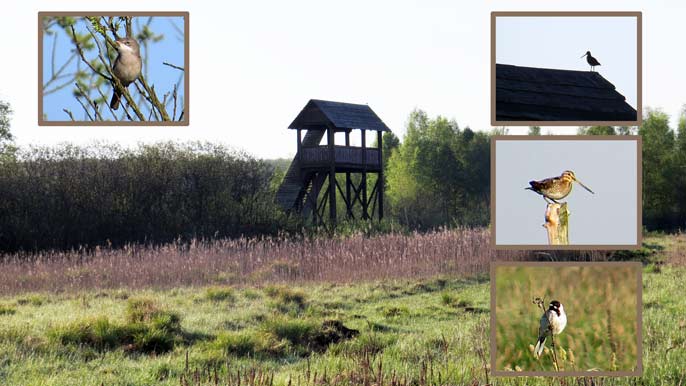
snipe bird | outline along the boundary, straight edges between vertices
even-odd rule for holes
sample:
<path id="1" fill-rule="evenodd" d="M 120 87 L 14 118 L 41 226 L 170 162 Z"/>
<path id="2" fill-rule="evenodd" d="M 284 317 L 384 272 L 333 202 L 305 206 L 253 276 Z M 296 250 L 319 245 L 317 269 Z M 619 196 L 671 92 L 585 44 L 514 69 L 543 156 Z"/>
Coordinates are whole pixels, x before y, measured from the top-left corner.
<path id="1" fill-rule="evenodd" d="M 571 191 L 573 182 L 576 182 L 591 193 L 594 194 L 594 192 L 577 179 L 573 171 L 569 170 L 563 172 L 560 176 L 543 179 L 538 181 L 534 180 L 529 182 L 531 186 L 524 189 L 531 190 L 543 196 L 544 200 L 549 203 L 552 201 L 559 204 L 558 200 L 565 198 Z"/>
<path id="2" fill-rule="evenodd" d="M 595 66 L 597 66 L 601 65 L 596 58 L 595 58 L 591 55 L 590 51 L 587 51 L 586 54 L 582 55 L 581 59 L 582 58 L 585 56 L 586 56 L 587 62 L 591 67 L 591 71 L 593 71 Z"/>

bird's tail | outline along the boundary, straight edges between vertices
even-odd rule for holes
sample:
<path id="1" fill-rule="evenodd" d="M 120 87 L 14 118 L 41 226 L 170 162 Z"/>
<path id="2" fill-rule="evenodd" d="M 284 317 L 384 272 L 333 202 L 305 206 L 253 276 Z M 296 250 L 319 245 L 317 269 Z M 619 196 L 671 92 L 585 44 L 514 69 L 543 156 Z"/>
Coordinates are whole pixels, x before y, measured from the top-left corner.
<path id="1" fill-rule="evenodd" d="M 113 110 L 117 110 L 119 107 L 120 103 L 121 93 L 115 88 L 117 87 L 113 87 L 114 89 L 112 97 L 110 102 L 110 106 Z"/>
<path id="2" fill-rule="evenodd" d="M 534 350 L 534 354 L 537 358 L 540 357 L 543 352 L 545 340 L 546 340 L 546 337 L 541 337 L 539 338 Z"/>
<path id="3" fill-rule="evenodd" d="M 543 187 L 541 183 L 539 181 L 531 180 L 533 181 L 529 181 L 529 183 L 531 187 L 530 189 L 533 190 L 540 189 Z"/>

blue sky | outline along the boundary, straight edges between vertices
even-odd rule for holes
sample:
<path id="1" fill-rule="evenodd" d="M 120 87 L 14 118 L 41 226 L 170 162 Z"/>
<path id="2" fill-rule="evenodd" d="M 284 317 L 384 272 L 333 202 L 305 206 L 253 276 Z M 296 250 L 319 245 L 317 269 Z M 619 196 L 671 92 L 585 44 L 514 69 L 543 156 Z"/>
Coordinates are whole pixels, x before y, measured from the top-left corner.
<path id="1" fill-rule="evenodd" d="M 286 128 L 310 98 L 368 104 L 398 136 L 402 137 L 407 118 L 413 108 L 421 108 L 432 116 L 440 115 L 456 119 L 461 127 L 469 126 L 476 130 L 490 130 L 490 12 L 495 11 L 643 11 L 643 106 L 661 108 L 672 117 L 672 124 L 686 100 L 682 85 L 686 84 L 686 50 L 680 49 L 676 26 L 683 24 L 686 2 L 674 0 L 642 1 L 579 0 L 572 2 L 543 2 L 536 0 L 455 1 L 451 0 L 393 0 L 335 2 L 315 0 L 267 1 L 148 0 L 144 2 L 126 2 L 118 8 L 134 11 L 189 11 L 190 50 L 189 77 L 190 127 L 42 127 L 37 125 L 37 12 L 48 10 L 112 11 L 113 5 L 83 0 L 74 0 L 57 5 L 54 0 L 9 1 L 3 10 L 5 17 L 0 25 L 0 34 L 13 38 L 3 40 L 3 50 L 14 53 L 24 60 L 0 62 L 0 98 L 11 103 L 14 110 L 12 129 L 18 144 L 89 143 L 100 140 L 120 143 L 124 146 L 168 140 L 199 140 L 226 144 L 261 157 L 291 157 L 295 152 L 295 134 Z M 589 48 L 604 65 L 598 68 L 604 76 L 614 69 L 611 53 L 581 43 L 569 49 L 569 65 L 584 69 L 581 55 Z M 556 133 L 574 134 L 577 127 L 549 129 Z M 526 127 L 509 129 L 513 134 L 526 132 Z"/>
<path id="2" fill-rule="evenodd" d="M 134 38 L 140 33 L 145 25 L 157 35 L 163 38 L 156 42 L 150 41 L 146 44 L 141 44 L 141 56 L 144 61 L 143 74 L 150 87 L 154 86 L 160 100 L 168 93 L 170 100 L 174 85 L 178 83 L 178 107 L 183 105 L 184 86 L 182 80 L 183 72 L 163 64 L 164 61 L 184 68 L 184 28 L 183 17 L 133 17 L 132 22 Z M 54 26 L 50 29 L 54 34 L 43 34 L 43 70 L 44 84 L 53 77 L 53 51 L 54 53 L 55 73 L 74 54 L 75 48 L 66 32 L 58 26 Z M 79 103 L 73 96 L 74 85 L 72 81 L 70 85 L 55 92 L 45 94 L 43 107 L 46 121 L 66 121 L 71 119 L 62 109 L 71 110 L 76 120 L 89 121 Z M 88 72 L 92 77 L 98 77 L 79 59 L 70 61 L 63 73 L 73 73 L 77 67 Z M 87 27 L 91 27 L 90 23 L 82 17 L 77 17 L 74 27 L 77 34 L 88 34 Z M 148 102 L 141 102 L 134 86 L 130 85 L 129 90 L 140 106 L 149 106 Z M 89 61 L 99 56 L 97 48 L 83 52 Z M 104 108 L 100 110 L 105 120 L 114 120 L 108 108 Z M 64 80 L 57 80 L 46 87 L 43 91 L 54 89 L 56 85 L 64 83 Z M 112 94 L 110 86 L 100 88 L 109 99 Z M 125 26 L 122 21 L 118 32 L 120 36 L 125 36 Z M 122 117 L 124 111 L 120 108 L 117 112 L 118 119 Z M 96 33 L 102 46 L 104 53 L 104 43 L 101 37 Z M 91 98 L 99 97 L 99 93 L 93 92 Z M 168 105 L 170 116 L 173 110 L 172 105 Z"/>

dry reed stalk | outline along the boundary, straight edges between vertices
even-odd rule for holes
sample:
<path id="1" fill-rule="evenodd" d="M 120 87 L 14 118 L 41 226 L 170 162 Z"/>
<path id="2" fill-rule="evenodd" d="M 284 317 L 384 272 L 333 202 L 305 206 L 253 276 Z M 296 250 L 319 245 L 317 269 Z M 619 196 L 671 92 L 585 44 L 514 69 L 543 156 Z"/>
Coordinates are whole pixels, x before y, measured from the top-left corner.
<path id="1" fill-rule="evenodd" d="M 347 237 L 270 237 L 180 241 L 159 246 L 129 245 L 119 249 L 97 248 L 90 252 L 83 249 L 68 252 L 48 251 L 30 255 L 23 253 L 0 256 L 0 296 L 29 292 L 71 292 L 84 290 L 126 288 L 132 289 L 149 288 L 164 289 L 185 286 L 199 286 L 229 284 L 233 285 L 271 283 L 338 282 L 345 283 L 388 279 L 423 278 L 442 275 L 455 276 L 471 276 L 488 273 L 490 260 L 535 260 L 543 258 L 586 260 L 603 260 L 607 257 L 600 252 L 577 252 L 559 251 L 544 255 L 522 251 L 495 251 L 491 247 L 489 230 L 485 229 L 460 229 L 442 229 L 425 233 L 392 233 L 370 237 L 359 234 Z"/>

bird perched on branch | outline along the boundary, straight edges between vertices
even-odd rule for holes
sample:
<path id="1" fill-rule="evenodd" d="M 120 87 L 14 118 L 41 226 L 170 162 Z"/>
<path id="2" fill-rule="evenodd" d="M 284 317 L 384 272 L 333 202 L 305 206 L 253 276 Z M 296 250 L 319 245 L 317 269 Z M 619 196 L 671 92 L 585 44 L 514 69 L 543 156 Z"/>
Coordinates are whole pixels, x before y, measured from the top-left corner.
<path id="1" fill-rule="evenodd" d="M 593 71 L 595 66 L 599 66 L 601 65 L 596 58 L 595 58 L 591 55 L 590 51 L 588 51 L 581 57 L 582 59 L 585 55 L 586 56 L 587 62 L 591 67 L 591 71 Z"/>
<path id="2" fill-rule="evenodd" d="M 548 178 L 539 181 L 533 180 L 528 183 L 532 186 L 525 188 L 525 189 L 533 191 L 543 196 L 544 200 L 549 203 L 550 203 L 549 199 L 556 203 L 560 203 L 556 200 L 562 199 L 569 195 L 572 189 L 572 183 L 575 182 L 579 183 L 582 187 L 594 195 L 594 192 L 577 179 L 574 172 L 569 170 L 563 172 L 560 176 Z"/>
<path id="3" fill-rule="evenodd" d="M 565 329 L 567 322 L 567 317 L 564 308 L 560 302 L 554 299 L 550 304 L 548 310 L 543 315 L 540 320 L 538 340 L 534 350 L 534 355 L 539 358 L 542 353 L 544 348 L 544 344 L 548 336 L 552 334 L 558 335 Z"/>
<path id="4" fill-rule="evenodd" d="M 117 77 L 124 87 L 128 87 L 128 85 L 134 82 L 140 75 L 142 67 L 139 45 L 135 39 L 130 37 L 116 39 L 115 44 L 118 55 L 112 67 L 113 75 Z M 115 110 L 119 108 L 121 96 L 121 91 L 114 85 L 113 95 L 110 103 L 110 107 Z"/>

